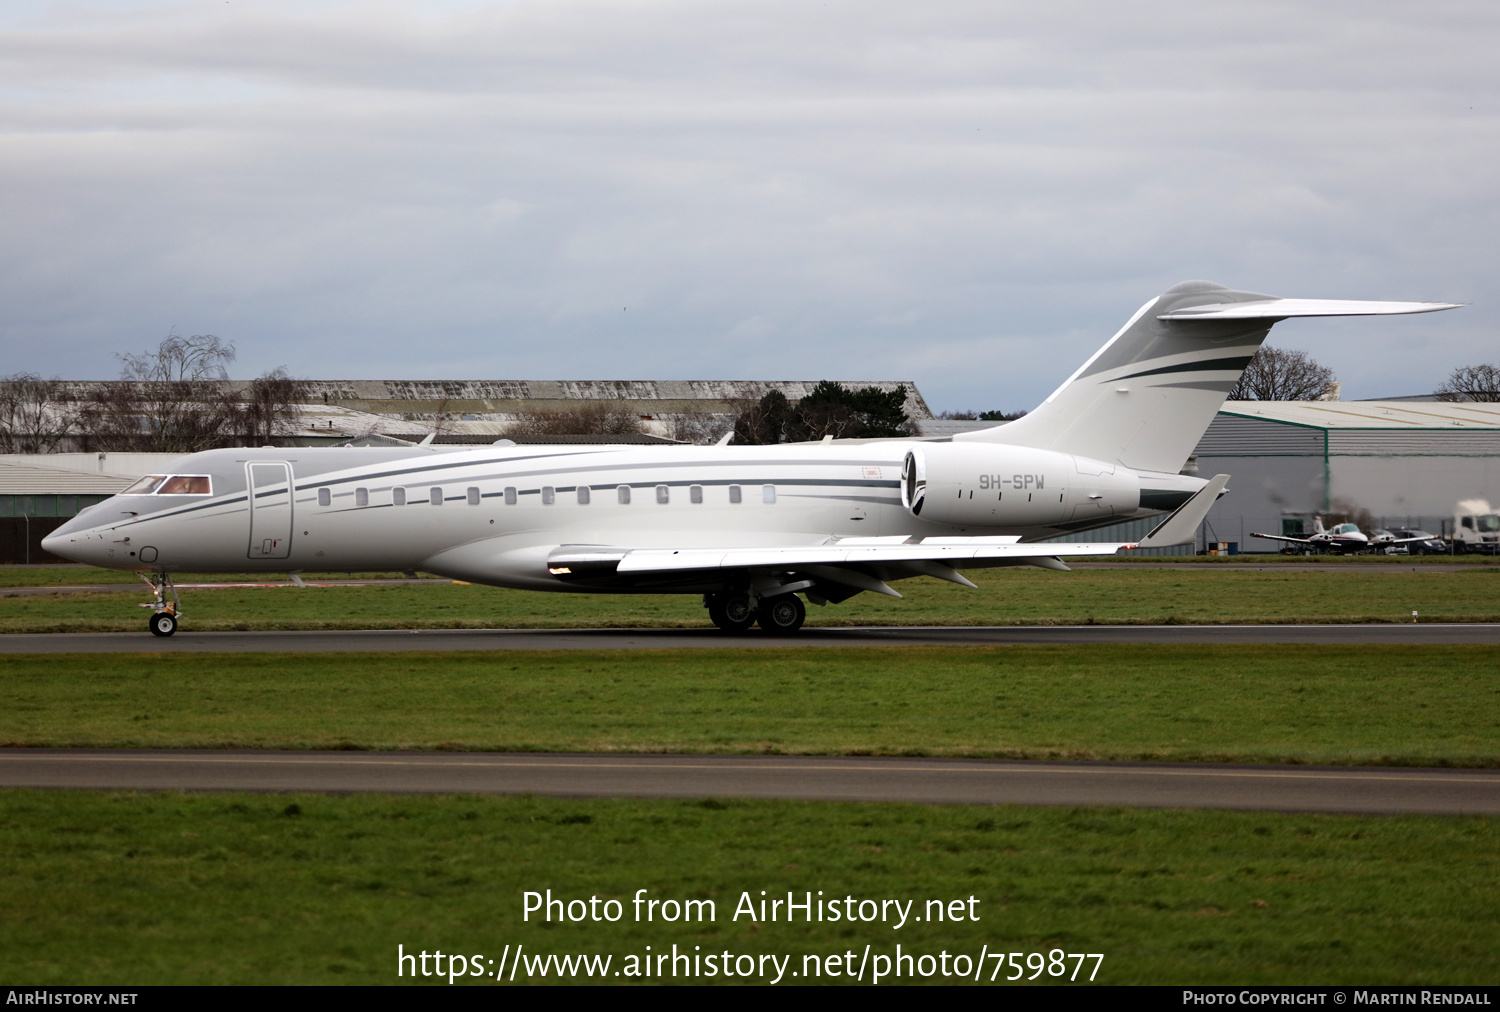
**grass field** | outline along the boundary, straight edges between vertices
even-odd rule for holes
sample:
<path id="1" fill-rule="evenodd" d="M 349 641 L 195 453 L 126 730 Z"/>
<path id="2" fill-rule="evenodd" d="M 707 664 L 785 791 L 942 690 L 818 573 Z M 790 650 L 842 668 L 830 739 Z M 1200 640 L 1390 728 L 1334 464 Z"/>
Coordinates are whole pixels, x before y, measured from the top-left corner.
<path id="1" fill-rule="evenodd" d="M 397 748 L 502 750 L 858 754 L 1500 766 L 1500 648 L 1485 646 L 1133 646 L 841 648 L 359 654 L 0 655 L 0 742 L 7 745 L 105 747 Z"/>
<path id="2" fill-rule="evenodd" d="M 1025 567 L 976 573 L 977 591 L 922 577 L 898 583 L 903 600 L 865 593 L 837 607 L 809 608 L 809 625 L 988 625 L 1003 624 L 1409 622 L 1415 610 L 1422 622 L 1500 621 L 1500 567 L 1475 565 L 1456 572 L 1438 571 L 1418 565 L 1356 568 L 1331 564 L 1308 573 L 1270 564 L 1262 570 L 1224 570 L 1210 565 L 1149 569 L 1135 566 L 1057 573 Z M 427 581 L 421 586 L 286 587 L 185 591 L 183 629 L 201 631 L 252 629 L 705 627 L 710 623 L 698 597 L 691 595 L 595 595 L 549 594 Z M 132 605 L 149 597 L 143 586 L 135 597 L 122 593 L 83 593 L 0 598 L 0 632 L 134 631 L 145 628 L 145 612 Z"/>
<path id="3" fill-rule="evenodd" d="M 802 956 L 864 952 L 978 956 L 989 951 L 1103 953 L 1097 983 L 1492 984 L 1500 971 L 1500 819 L 1418 817 L 1369 818 L 1251 813 L 943 807 L 794 802 L 574 800 L 528 798 L 127 794 L 0 791 L 0 980 L 38 984 L 397 983 L 397 947 L 500 959 L 507 944 L 542 953 L 610 955 L 610 984 L 629 954 L 678 950 L 792 956 L 788 970 L 802 971 Z M 741 891 L 761 892 L 917 901 L 975 898 L 978 920 L 946 923 L 757 923 L 733 916 Z M 549 890 L 563 898 L 619 899 L 627 912 L 618 923 L 523 923 L 522 892 Z M 702 923 L 635 923 L 629 901 L 643 887 L 654 899 L 713 899 L 716 917 Z"/>
<path id="4" fill-rule="evenodd" d="M 1105 953 L 1097 982 L 1176 984 L 1492 984 L 1500 972 L 1500 819 L 767 802 L 0 791 L 0 979 L 21 984 L 396 983 L 396 947 L 499 958 L 506 944 L 541 953 L 611 955 L 611 973 L 646 948 L 792 957 L 872 950 L 875 955 L 1051 951 Z M 1500 766 L 1500 647 L 1211 646 L 788 648 L 400 654 L 0 655 L 0 744 L 149 747 L 402 748 L 828 753 Z M 1357 569 L 1333 561 L 1316 572 L 1129 568 L 1060 574 L 1020 569 L 979 574 L 979 592 L 923 579 L 900 583 L 904 602 L 865 595 L 809 619 L 840 624 L 1379 621 L 1500 619 L 1500 572 L 1492 564 L 1443 573 L 1412 565 Z M 567 627 L 707 625 L 696 598 L 528 594 L 434 582 L 427 586 L 189 592 L 185 628 Z M 979 899 L 980 921 L 936 925 L 759 924 L 730 918 L 741 890 L 883 899 Z M 522 923 L 521 891 L 550 889 L 565 897 L 714 899 L 719 914 L 712 925 Z M 145 621 L 126 593 L 0 599 L 0 630 L 141 629 Z M 100 570 L 79 570 L 66 582 L 103 582 Z"/>

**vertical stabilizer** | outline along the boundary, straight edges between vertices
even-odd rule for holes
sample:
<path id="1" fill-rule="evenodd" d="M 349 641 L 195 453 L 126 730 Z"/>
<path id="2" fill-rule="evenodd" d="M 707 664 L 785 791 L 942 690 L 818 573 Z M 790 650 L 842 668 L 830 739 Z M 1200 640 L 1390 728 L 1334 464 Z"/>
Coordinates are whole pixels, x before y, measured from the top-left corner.
<path id="1" fill-rule="evenodd" d="M 1290 317 L 1406 314 L 1456 308 L 1449 304 L 1290 299 L 1233 290 L 1210 282 L 1194 281 L 1177 284 L 1143 306 L 1109 342 L 1085 363 L 1036 410 L 1007 425 L 954 436 L 954 440 L 994 442 L 1067 452 L 1140 470 L 1172 473 L 1180 470 L 1274 323 Z"/>

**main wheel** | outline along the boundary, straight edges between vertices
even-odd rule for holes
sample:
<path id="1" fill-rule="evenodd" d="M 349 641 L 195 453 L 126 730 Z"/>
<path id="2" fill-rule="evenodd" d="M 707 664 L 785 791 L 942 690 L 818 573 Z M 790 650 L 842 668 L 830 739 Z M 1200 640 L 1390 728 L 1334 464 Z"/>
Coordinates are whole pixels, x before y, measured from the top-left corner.
<path id="1" fill-rule="evenodd" d="M 157 636 L 168 637 L 175 633 L 177 626 L 177 620 L 170 612 L 155 612 L 150 616 L 149 625 L 150 631 Z"/>
<path id="2" fill-rule="evenodd" d="M 806 610 L 801 600 L 794 594 L 787 594 L 763 600 L 759 610 L 759 624 L 767 633 L 775 635 L 790 635 L 799 630 L 805 621 Z"/>
<path id="3" fill-rule="evenodd" d="M 748 595 L 731 593 L 714 595 L 710 598 L 709 607 L 710 618 L 719 629 L 732 633 L 742 633 L 749 629 L 755 622 L 755 611 Z"/>

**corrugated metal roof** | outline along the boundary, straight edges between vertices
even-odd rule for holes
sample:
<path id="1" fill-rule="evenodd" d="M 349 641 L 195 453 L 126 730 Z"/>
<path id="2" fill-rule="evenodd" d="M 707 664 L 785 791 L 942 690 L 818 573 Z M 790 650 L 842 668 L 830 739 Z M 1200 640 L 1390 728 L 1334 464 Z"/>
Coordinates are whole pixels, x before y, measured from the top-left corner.
<path id="1" fill-rule="evenodd" d="M 1400 455 L 1493 457 L 1500 456 L 1500 429 L 1443 429 L 1426 428 L 1409 430 L 1371 429 L 1332 429 L 1327 432 L 1329 455 L 1396 456 Z"/>
<path id="2" fill-rule="evenodd" d="M 5 462 L 0 462 L 0 494 L 36 495 L 41 494 L 114 494 L 126 487 L 139 476 L 133 476 L 71 470 Z"/>
<path id="3" fill-rule="evenodd" d="M 1194 451 L 1197 456 L 1290 455 L 1322 454 L 1324 449 L 1324 433 L 1320 430 L 1303 426 L 1282 424 L 1263 418 L 1248 418 L 1220 412 L 1212 421 Z"/>
<path id="4" fill-rule="evenodd" d="M 1220 409 L 1222 414 L 1325 429 L 1500 429 L 1500 403 L 1384 401 L 1229 401 Z"/>

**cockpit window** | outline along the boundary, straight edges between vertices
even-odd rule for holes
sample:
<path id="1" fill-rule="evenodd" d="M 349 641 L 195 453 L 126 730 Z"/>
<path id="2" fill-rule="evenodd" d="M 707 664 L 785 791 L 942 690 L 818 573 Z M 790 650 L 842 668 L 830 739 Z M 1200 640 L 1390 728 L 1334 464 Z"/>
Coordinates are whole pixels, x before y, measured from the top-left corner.
<path id="1" fill-rule="evenodd" d="M 159 495 L 206 495 L 211 494 L 211 488 L 210 477 L 205 475 L 176 475 L 167 479 L 155 492 Z"/>
<path id="2" fill-rule="evenodd" d="M 166 475 L 147 475 L 130 485 L 119 494 L 126 495 L 149 495 L 166 479 Z"/>

